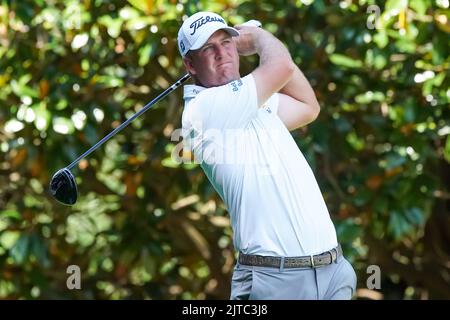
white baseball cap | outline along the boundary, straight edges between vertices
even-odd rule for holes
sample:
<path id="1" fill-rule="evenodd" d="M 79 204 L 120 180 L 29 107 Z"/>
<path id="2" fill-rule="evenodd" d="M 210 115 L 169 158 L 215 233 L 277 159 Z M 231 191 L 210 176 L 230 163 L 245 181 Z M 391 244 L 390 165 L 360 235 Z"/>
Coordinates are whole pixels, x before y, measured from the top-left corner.
<path id="1" fill-rule="evenodd" d="M 238 36 L 239 32 L 235 28 L 229 27 L 223 18 L 218 14 L 210 12 L 198 12 L 185 20 L 179 30 L 178 35 L 178 45 L 180 53 L 183 57 L 187 54 L 189 50 L 196 50 L 202 47 L 213 33 L 221 29 L 226 31 L 232 36 Z"/>

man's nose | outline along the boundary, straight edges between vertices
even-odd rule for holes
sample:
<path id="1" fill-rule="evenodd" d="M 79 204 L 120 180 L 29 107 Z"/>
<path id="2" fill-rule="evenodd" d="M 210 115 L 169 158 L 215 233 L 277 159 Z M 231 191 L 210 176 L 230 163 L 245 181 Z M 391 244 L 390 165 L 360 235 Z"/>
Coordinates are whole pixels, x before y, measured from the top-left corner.
<path id="1" fill-rule="evenodd" d="M 221 46 L 217 46 L 215 52 L 215 59 L 218 60 L 222 59 L 225 55 L 226 54 L 225 49 L 225 48 Z"/>

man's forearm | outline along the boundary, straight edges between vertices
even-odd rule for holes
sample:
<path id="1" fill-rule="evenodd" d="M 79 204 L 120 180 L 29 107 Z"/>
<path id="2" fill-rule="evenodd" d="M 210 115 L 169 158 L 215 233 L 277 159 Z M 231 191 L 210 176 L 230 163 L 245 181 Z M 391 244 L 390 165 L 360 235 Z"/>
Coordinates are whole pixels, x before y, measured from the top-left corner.
<path id="1" fill-rule="evenodd" d="M 253 27 L 247 27 L 251 37 L 248 48 L 255 49 L 253 50 L 241 50 L 250 53 L 257 53 L 260 58 L 259 66 L 252 73 L 256 84 L 258 99 L 258 106 L 261 106 L 273 93 L 278 92 L 287 84 L 292 77 L 295 67 L 289 52 L 282 42 L 265 30 Z"/>
<path id="2" fill-rule="evenodd" d="M 321 108 L 320 107 L 314 92 L 309 82 L 299 68 L 296 66 L 292 77 L 287 83 L 279 92 L 289 96 L 299 101 L 303 102 L 309 106 L 317 108 Z"/>
<path id="3" fill-rule="evenodd" d="M 289 52 L 282 42 L 270 33 L 264 30 L 259 30 L 257 39 L 255 37 L 255 43 L 256 51 L 260 58 L 260 65 L 268 64 L 287 63 L 293 63 Z"/>

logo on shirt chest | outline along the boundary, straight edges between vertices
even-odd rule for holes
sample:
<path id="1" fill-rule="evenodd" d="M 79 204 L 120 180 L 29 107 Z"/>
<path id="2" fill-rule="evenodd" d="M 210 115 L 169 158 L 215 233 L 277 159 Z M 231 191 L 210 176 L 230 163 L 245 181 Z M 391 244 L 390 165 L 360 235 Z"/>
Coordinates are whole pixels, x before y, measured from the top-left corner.
<path id="1" fill-rule="evenodd" d="M 243 84 L 242 80 L 240 79 L 238 80 L 237 80 L 230 82 L 231 87 L 232 85 L 232 90 L 234 91 L 238 91 L 240 86 L 244 85 Z"/>

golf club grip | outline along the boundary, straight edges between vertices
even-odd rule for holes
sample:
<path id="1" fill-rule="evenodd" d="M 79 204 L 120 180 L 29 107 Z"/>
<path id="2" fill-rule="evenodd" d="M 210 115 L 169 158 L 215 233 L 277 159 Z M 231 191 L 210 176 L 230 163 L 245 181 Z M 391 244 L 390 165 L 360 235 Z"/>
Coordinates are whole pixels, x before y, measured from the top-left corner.
<path id="1" fill-rule="evenodd" d="M 138 117 L 149 109 L 160 100 L 166 96 L 171 92 L 180 86 L 185 81 L 190 78 L 190 74 L 186 74 L 172 85 L 147 104 L 140 110 L 120 125 L 99 141 L 93 146 L 80 156 L 68 166 L 66 168 L 70 170 L 72 168 L 82 159 L 84 158 L 94 151 L 113 136 L 124 128 L 136 118 Z"/>

